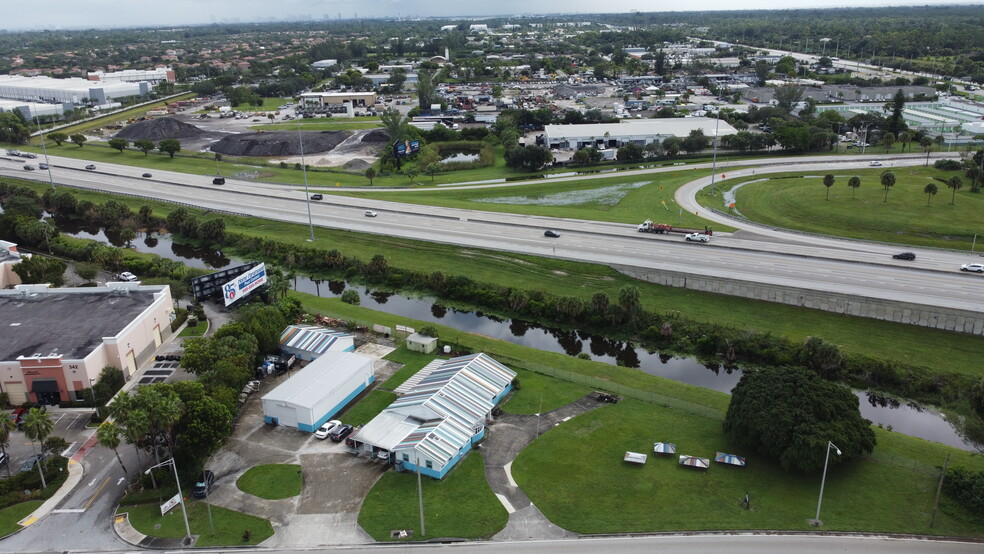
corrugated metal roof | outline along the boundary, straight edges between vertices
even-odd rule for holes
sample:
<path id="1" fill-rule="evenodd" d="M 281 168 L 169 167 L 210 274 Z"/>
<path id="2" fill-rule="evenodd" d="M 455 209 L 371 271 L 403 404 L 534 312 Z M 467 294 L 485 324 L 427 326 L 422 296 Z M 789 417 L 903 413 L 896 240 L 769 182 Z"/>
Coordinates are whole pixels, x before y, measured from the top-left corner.
<path id="1" fill-rule="evenodd" d="M 330 350 L 332 346 L 341 338 L 354 338 L 350 334 L 320 327 L 299 325 L 290 325 L 283 332 L 280 338 L 280 347 L 290 347 L 318 354 L 322 354 Z"/>
<path id="2" fill-rule="evenodd" d="M 722 119 L 719 123 L 715 118 L 700 117 L 682 118 L 648 119 L 644 120 L 628 120 L 618 123 L 579 124 L 565 125 L 548 125 L 544 127 L 546 136 L 552 140 L 594 138 L 599 139 L 608 138 L 615 138 L 627 136 L 646 136 L 671 135 L 682 138 L 686 138 L 693 129 L 701 129 L 707 137 L 714 137 L 716 125 L 719 136 L 725 136 L 737 133 L 735 128 Z"/>
<path id="3" fill-rule="evenodd" d="M 280 385 L 262 397 L 262 399 L 289 403 L 308 407 L 312 406 L 340 386 L 355 373 L 362 369 L 368 363 L 371 371 L 372 357 L 346 352 L 327 352 L 316 359 Z"/>

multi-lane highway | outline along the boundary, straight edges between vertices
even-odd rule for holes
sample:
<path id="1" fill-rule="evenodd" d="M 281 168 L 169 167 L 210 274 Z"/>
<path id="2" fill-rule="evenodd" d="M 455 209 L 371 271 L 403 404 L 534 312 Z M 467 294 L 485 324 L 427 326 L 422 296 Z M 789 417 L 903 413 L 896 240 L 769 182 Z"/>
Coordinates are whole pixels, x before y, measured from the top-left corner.
<path id="1" fill-rule="evenodd" d="M 890 258 L 901 249 L 897 246 L 803 235 L 744 223 L 708 211 L 701 215 L 742 230 L 734 233 L 716 233 L 710 244 L 685 243 L 679 235 L 651 235 L 636 232 L 634 225 L 594 222 L 437 207 L 328 195 L 324 201 L 310 203 L 313 226 L 339 229 L 607 264 L 666 270 L 777 285 L 974 311 L 984 311 L 984 276 L 958 272 L 959 264 L 981 260 L 967 252 L 918 249 L 915 263 Z M 211 185 L 211 177 L 154 170 L 152 178 L 143 178 L 144 168 L 99 163 L 96 170 L 83 169 L 90 162 L 51 156 L 52 174 L 55 183 L 185 203 L 213 210 L 307 224 L 307 209 L 303 187 L 228 179 L 224 186 Z M 753 168 L 756 175 L 778 171 L 813 171 L 846 170 L 867 167 L 871 157 L 765 159 Z M 680 188 L 676 199 L 684 209 L 704 211 L 694 200 L 695 191 L 709 181 L 707 177 Z M 0 158 L 0 174 L 46 180 L 46 172 L 25 172 L 20 161 Z M 727 169 L 730 178 L 717 184 L 718 191 L 752 178 L 752 169 Z M 886 159 L 885 168 L 924 164 L 925 156 L 919 155 Z M 678 166 L 637 172 L 649 178 L 658 179 L 661 172 L 682 170 Z M 544 238 L 543 229 L 556 229 L 561 235 L 559 239 Z M 371 219 L 363 214 L 368 208 L 380 215 Z M 619 172 L 622 179 L 633 172 Z"/>

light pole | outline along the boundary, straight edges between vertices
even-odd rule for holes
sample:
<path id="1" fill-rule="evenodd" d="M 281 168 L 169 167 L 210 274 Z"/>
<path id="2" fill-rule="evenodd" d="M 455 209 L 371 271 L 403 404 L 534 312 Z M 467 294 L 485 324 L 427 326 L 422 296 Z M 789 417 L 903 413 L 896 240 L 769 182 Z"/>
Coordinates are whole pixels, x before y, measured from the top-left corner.
<path id="1" fill-rule="evenodd" d="M 423 502 L 422 493 L 422 485 L 420 463 L 419 453 L 417 456 L 417 466 L 418 488 L 419 510 L 421 530 L 421 537 L 426 536 L 424 514 Z"/>
<path id="2" fill-rule="evenodd" d="M 94 389 L 93 385 L 96 379 L 93 378 L 89 378 L 90 384 L 90 391 L 92 398 L 93 403 L 95 410 L 96 419 L 98 420 L 100 416 L 99 409 L 94 393 Z"/>
<path id="3" fill-rule="evenodd" d="M 306 165 L 304 157 L 303 140 L 300 124 L 300 118 L 297 121 L 297 126 L 300 150 L 302 170 L 305 188 L 307 212 L 309 223 L 310 238 L 306 240 L 310 242 L 314 242 L 314 236 L 311 209 L 311 200 L 308 187 L 308 181 L 306 175 Z"/>
<path id="4" fill-rule="evenodd" d="M 34 119 L 39 129 L 42 147 L 50 183 L 52 189 L 56 188 L 54 187 L 53 179 L 50 162 L 47 154 L 45 141 L 44 138 L 44 132 L 40 124 L 38 116 L 36 111 L 34 111 Z"/>
<path id="5" fill-rule="evenodd" d="M 711 195 L 714 196 L 715 194 L 716 160 L 716 156 L 718 140 L 718 130 L 721 116 L 720 111 L 717 115 L 715 129 L 713 147 L 712 166 Z"/>
<path id="6" fill-rule="evenodd" d="M 816 527 L 822 525 L 820 518 L 820 513 L 827 469 L 829 461 L 830 451 L 831 447 L 834 449 L 839 457 L 842 453 L 840 449 L 829 440 L 826 449 L 826 454 L 824 467 L 817 507 L 816 517 L 813 523 Z"/>
<path id="7" fill-rule="evenodd" d="M 178 491 L 179 501 L 181 505 L 186 532 L 185 543 L 191 544 L 192 538 L 184 498 L 181 489 L 178 474 L 178 472 L 174 458 L 172 458 L 146 469 L 145 474 L 150 474 L 153 469 L 170 464 L 173 468 Z"/>
<path id="8" fill-rule="evenodd" d="M 868 128 L 869 128 L 871 124 L 870 123 L 863 126 L 862 125 L 862 130 L 864 134 L 864 137 L 862 141 L 862 155 L 864 155 L 866 150 L 867 142 Z"/>

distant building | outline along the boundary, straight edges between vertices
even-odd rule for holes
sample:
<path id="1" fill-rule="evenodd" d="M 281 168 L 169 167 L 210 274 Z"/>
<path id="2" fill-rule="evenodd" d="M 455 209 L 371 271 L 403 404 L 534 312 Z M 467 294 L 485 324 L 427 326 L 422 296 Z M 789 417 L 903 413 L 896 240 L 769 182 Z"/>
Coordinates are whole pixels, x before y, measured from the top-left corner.
<path id="1" fill-rule="evenodd" d="M 106 73 L 100 71 L 87 73 L 87 77 L 89 81 L 112 82 L 137 82 L 146 81 L 155 84 L 162 82 L 174 82 L 176 79 L 175 73 L 171 67 L 162 66 L 154 69 L 146 70 L 128 70 Z"/>
<path id="2" fill-rule="evenodd" d="M 377 95 L 375 92 L 314 92 L 310 93 L 303 93 L 300 100 L 301 106 L 318 108 L 333 105 L 337 105 L 350 104 L 354 107 L 363 107 L 370 106 L 376 103 Z"/>
<path id="3" fill-rule="evenodd" d="M 487 24 L 471 24 L 469 27 L 469 31 L 485 33 L 489 31 Z"/>
<path id="4" fill-rule="evenodd" d="M 135 96 L 146 96 L 151 90 L 151 83 L 146 81 L 133 83 L 127 82 L 96 82 L 79 78 L 55 79 L 48 77 L 25 77 L 10 75 L 0 75 L 0 98 L 43 103 L 67 103 L 78 105 L 90 103 L 95 106 L 106 105 L 117 99 Z"/>
<path id="5" fill-rule="evenodd" d="M 322 59 L 324 60 L 319 60 L 312 63 L 311 66 L 315 68 L 322 69 L 326 69 L 338 65 L 338 59 Z"/>
<path id="6" fill-rule="evenodd" d="M 562 125 L 546 125 L 544 129 L 545 144 L 550 148 L 571 149 L 576 150 L 591 146 L 599 149 L 616 148 L 628 143 L 634 143 L 642 146 L 654 142 L 659 142 L 670 137 L 685 138 L 695 129 L 701 129 L 706 136 L 713 140 L 717 126 L 718 136 L 734 135 L 738 131 L 725 121 L 702 117 L 633 120 L 617 123 Z"/>

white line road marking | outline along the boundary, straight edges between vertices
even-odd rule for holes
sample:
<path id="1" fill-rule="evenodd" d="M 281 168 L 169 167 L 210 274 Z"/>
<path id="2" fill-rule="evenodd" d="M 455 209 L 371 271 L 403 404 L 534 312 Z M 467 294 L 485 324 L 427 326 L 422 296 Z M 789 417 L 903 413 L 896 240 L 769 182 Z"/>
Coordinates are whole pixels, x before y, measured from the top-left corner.
<path id="1" fill-rule="evenodd" d="M 511 468 L 512 462 L 510 462 L 504 466 L 504 468 L 509 484 L 513 487 L 518 487 L 517 483 L 514 480 L 511 474 Z"/>
<path id="2" fill-rule="evenodd" d="M 127 480 L 123 477 L 122 477 L 118 480 L 117 485 L 119 485 L 125 482 Z"/>
<path id="3" fill-rule="evenodd" d="M 78 508 L 80 509 L 57 509 L 51 510 L 50 514 L 51 513 L 84 513 L 85 509 Z"/>
<path id="4" fill-rule="evenodd" d="M 515 512 L 515 509 L 507 499 L 504 495 L 496 493 L 496 495 L 507 511 L 510 514 Z"/>
<path id="5" fill-rule="evenodd" d="M 75 446 L 77 443 L 77 441 L 72 443 L 61 453 L 61 456 L 66 457 L 70 457 L 69 454 Z"/>
<path id="6" fill-rule="evenodd" d="M 95 478 L 87 485 L 91 487 L 92 486 L 97 482 L 97 479 Z"/>

